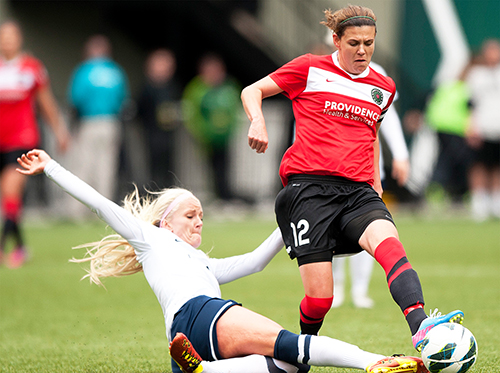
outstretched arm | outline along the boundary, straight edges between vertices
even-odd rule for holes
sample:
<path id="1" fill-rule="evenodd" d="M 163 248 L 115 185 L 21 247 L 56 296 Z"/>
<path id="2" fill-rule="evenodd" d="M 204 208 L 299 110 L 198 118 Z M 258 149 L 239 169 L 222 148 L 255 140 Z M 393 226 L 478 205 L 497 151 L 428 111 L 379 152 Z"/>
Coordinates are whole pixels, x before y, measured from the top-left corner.
<path id="1" fill-rule="evenodd" d="M 79 201 L 84 204 L 100 217 L 104 221 L 110 225 L 113 230 L 127 240 L 136 242 L 143 240 L 142 227 L 139 221 L 130 213 L 106 198 L 99 193 L 89 185 L 62 167 L 43 150 L 34 149 L 18 158 L 18 162 L 22 168 L 17 168 L 18 172 L 27 175 L 36 175 L 43 172 L 66 192 Z"/>
<path id="2" fill-rule="evenodd" d="M 210 259 L 210 268 L 220 284 L 228 283 L 234 280 L 263 270 L 265 267 L 284 246 L 284 244 L 280 230 L 277 227 L 270 236 L 257 248 L 251 252 L 242 255 L 219 259 Z"/>

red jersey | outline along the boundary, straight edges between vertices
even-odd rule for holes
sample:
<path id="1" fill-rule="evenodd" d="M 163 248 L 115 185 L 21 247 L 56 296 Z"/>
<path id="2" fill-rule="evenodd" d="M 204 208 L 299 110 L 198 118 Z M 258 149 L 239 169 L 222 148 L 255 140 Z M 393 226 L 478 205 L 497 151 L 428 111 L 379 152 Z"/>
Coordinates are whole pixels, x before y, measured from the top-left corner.
<path id="1" fill-rule="evenodd" d="M 0 58 L 0 152 L 7 152 L 19 149 L 29 149 L 38 146 L 40 138 L 35 112 L 35 96 L 38 89 L 48 84 L 48 76 L 45 68 L 41 62 L 35 58 L 28 55 L 22 55 L 8 62 Z"/>
<path id="2" fill-rule="evenodd" d="M 338 65 L 337 52 L 331 55 L 321 56 L 307 54 L 294 59 L 269 75 L 292 101 L 296 125 L 296 138 L 294 144 L 288 149 L 283 157 L 280 168 L 280 175 L 283 185 L 287 184 L 289 176 L 295 174 L 307 174 L 340 176 L 354 181 L 367 182 L 373 185 L 374 179 L 374 142 L 376 138 L 376 124 L 381 121 L 393 100 L 396 89 L 392 79 L 382 75 L 369 68 L 359 75 L 349 74 Z"/>

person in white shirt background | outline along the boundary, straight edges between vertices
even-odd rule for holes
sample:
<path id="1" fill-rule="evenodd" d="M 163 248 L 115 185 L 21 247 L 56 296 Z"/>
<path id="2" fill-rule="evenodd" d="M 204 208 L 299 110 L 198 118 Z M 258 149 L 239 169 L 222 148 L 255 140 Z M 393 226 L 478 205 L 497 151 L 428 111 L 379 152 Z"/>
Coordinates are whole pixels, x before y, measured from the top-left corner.
<path id="1" fill-rule="evenodd" d="M 469 185 L 471 196 L 471 202 L 472 216 L 476 221 L 481 222 L 491 218 L 500 218 L 500 112 L 497 107 L 500 102 L 500 41 L 495 39 L 489 39 L 484 41 L 478 62 L 470 70 L 466 78 L 466 82 L 470 90 L 472 105 L 472 115 L 471 124 L 466 135 L 468 143 L 475 152 L 474 161 L 469 173 Z"/>

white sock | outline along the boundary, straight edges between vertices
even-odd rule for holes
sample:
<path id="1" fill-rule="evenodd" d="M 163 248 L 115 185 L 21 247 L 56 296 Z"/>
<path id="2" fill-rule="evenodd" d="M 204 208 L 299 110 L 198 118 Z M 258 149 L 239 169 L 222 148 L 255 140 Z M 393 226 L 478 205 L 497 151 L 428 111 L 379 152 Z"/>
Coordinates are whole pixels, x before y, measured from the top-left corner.
<path id="1" fill-rule="evenodd" d="M 374 261 L 373 257 L 365 251 L 350 257 L 350 269 L 351 273 L 352 293 L 353 299 L 359 296 L 364 297 L 368 297 L 368 290 L 372 272 Z"/>
<path id="2" fill-rule="evenodd" d="M 471 198 L 471 204 L 472 216 L 475 220 L 479 222 L 484 221 L 488 218 L 489 212 L 489 207 L 490 201 L 489 196 L 486 190 L 482 189 L 478 190 L 472 191 Z"/>
<path id="3" fill-rule="evenodd" d="M 308 364 L 316 366 L 330 366 L 360 369 L 364 370 L 369 365 L 385 357 L 385 356 L 364 351 L 357 346 L 325 336 L 311 336 L 309 351 L 310 358 L 309 359 Z M 299 337 L 299 345 L 301 341 Z"/>
<path id="4" fill-rule="evenodd" d="M 232 358 L 209 362 L 210 361 L 202 361 L 203 371 L 205 373 L 280 373 L 284 372 L 289 373 L 298 373 L 298 368 L 288 363 L 260 355 L 250 355 L 239 358 Z"/>
<path id="5" fill-rule="evenodd" d="M 338 307 L 343 304 L 344 298 L 345 269 L 346 257 L 335 257 L 333 260 L 333 265 L 332 265 L 334 281 L 334 297 L 332 305 L 332 309 Z"/>
<path id="6" fill-rule="evenodd" d="M 344 283 L 345 275 L 345 269 L 346 257 L 334 257 L 332 266 L 333 270 L 334 282 Z"/>
<path id="7" fill-rule="evenodd" d="M 496 190 L 492 192 L 491 210 L 494 217 L 495 216 L 496 218 L 500 218 L 500 191 Z"/>

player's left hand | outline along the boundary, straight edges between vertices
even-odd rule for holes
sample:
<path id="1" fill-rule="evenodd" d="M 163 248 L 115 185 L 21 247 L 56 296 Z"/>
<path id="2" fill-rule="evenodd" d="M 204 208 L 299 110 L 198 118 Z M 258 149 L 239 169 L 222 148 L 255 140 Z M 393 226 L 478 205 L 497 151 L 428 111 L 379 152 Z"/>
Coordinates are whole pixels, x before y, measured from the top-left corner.
<path id="1" fill-rule="evenodd" d="M 405 185 L 407 181 L 410 174 L 410 164 L 408 159 L 404 160 L 398 160 L 394 159 L 392 163 L 392 175 L 393 179 L 397 181 L 398 185 L 401 187 Z"/>
<path id="2" fill-rule="evenodd" d="M 45 167 L 51 158 L 45 151 L 38 149 L 34 149 L 23 155 L 16 160 L 22 168 L 15 168 L 20 173 L 26 175 L 35 175 L 39 174 L 43 172 Z"/>
<path id="3" fill-rule="evenodd" d="M 373 187 L 374 190 L 376 191 L 380 198 L 382 198 L 383 192 L 383 188 L 381 182 L 379 182 L 375 181 Z"/>

